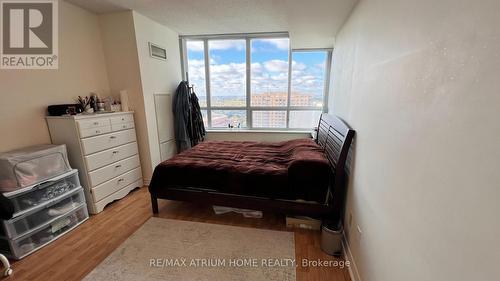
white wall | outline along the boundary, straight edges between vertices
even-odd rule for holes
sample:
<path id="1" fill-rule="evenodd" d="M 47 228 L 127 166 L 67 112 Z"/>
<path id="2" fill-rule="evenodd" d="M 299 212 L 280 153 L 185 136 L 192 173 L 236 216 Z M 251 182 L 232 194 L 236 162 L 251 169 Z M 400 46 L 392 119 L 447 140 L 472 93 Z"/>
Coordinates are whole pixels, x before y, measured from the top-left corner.
<path id="1" fill-rule="evenodd" d="M 50 143 L 50 137 L 45 121 L 46 109 L 49 104 L 75 103 L 77 95 L 85 96 L 93 92 L 104 95 L 109 94 L 109 88 L 100 34 L 98 19 L 96 15 L 66 2 L 60 0 L 59 5 L 59 70 L 0 70 L 0 96 L 2 100 L 0 104 L 0 130 L 2 134 L 0 141 L 0 151 L 5 151 L 35 144 Z"/>
<path id="2" fill-rule="evenodd" d="M 348 212 L 353 214 L 353 223 L 348 228 L 350 245 L 363 280 L 389 281 L 464 280 L 498 280 L 500 273 L 500 219 L 500 176 L 499 170 L 500 148 L 500 85 L 498 81 L 500 70 L 500 2 L 495 0 L 471 1 L 462 0 L 422 1 L 398 0 L 361 0 L 336 39 L 334 66 L 333 112 L 345 119 L 356 131 L 354 167 L 349 186 Z M 355 229 L 358 223 L 362 231 L 360 236 Z"/>
<path id="3" fill-rule="evenodd" d="M 172 94 L 181 78 L 180 56 L 178 34 L 163 26 L 133 11 L 125 11 L 100 15 L 100 20 L 103 36 L 103 41 L 111 90 L 114 95 L 118 95 L 120 90 L 127 90 L 130 99 L 131 109 L 135 111 L 135 118 L 144 179 L 147 184 L 151 178 L 154 168 L 160 161 L 160 153 L 155 111 L 154 94 Z M 149 42 L 155 43 L 166 48 L 168 60 L 164 61 L 151 58 L 149 54 Z"/>
<path id="4" fill-rule="evenodd" d="M 158 129 L 162 130 L 166 128 L 157 128 L 154 94 L 174 94 L 176 87 L 182 79 L 181 72 L 179 41 L 178 34 L 166 27 L 140 14 L 133 12 L 134 23 L 138 58 L 139 58 L 140 72 L 145 109 L 145 114 L 148 130 L 149 150 L 151 162 L 153 168 L 161 162 L 160 150 L 158 134 Z M 160 60 L 150 57 L 149 50 L 149 42 L 150 42 L 165 48 L 167 53 L 167 61 Z M 176 146 L 172 140 L 171 146 Z M 151 175 L 144 177 L 150 179 Z"/>
<path id="5" fill-rule="evenodd" d="M 132 11 L 103 14 L 99 16 L 100 23 L 102 34 L 102 38 L 106 59 L 106 63 L 111 93 L 118 98 L 120 90 L 126 90 L 128 94 L 130 110 L 134 111 L 134 116 L 139 148 L 143 178 L 147 180 L 151 177 L 153 167 L 151 162 L 145 106 L 142 87 L 134 26 L 133 13 Z"/>

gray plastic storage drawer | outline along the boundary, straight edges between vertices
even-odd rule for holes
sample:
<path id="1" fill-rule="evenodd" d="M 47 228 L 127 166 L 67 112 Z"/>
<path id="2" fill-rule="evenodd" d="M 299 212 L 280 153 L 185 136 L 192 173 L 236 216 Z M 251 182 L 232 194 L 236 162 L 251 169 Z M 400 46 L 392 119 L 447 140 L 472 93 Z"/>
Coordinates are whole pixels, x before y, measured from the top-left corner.
<path id="1" fill-rule="evenodd" d="M 63 198 L 53 200 L 47 205 L 40 209 L 38 208 L 20 216 L 7 221 L 1 221 L 3 227 L 0 228 L 0 235 L 12 238 L 18 237 L 40 226 L 54 218 L 64 214 L 73 209 L 85 203 L 83 189 L 81 188 L 76 189 L 69 193 L 65 194 Z"/>
<path id="2" fill-rule="evenodd" d="M 0 192 L 10 192 L 40 183 L 55 176 L 71 171 L 68 160 L 66 146 L 49 144 L 50 145 L 38 145 L 15 150 L 8 152 L 0 153 Z"/>
<path id="3" fill-rule="evenodd" d="M 14 192 L 4 193 L 4 196 L 8 198 L 13 203 L 15 212 L 13 217 L 16 217 L 47 205 L 54 200 L 64 197 L 67 193 L 80 187 L 80 184 L 77 170 L 73 170 L 69 172 L 54 178 L 52 180 L 44 182 L 38 185 L 27 187 Z"/>
<path id="4" fill-rule="evenodd" d="M 10 240 L 4 238 L 0 238 L 0 252 L 14 259 L 20 259 L 29 254 L 55 240 L 67 232 L 71 230 L 80 224 L 88 218 L 88 214 L 86 205 L 81 205 L 81 206 L 70 212 L 54 219 L 26 234 L 16 239 Z"/>

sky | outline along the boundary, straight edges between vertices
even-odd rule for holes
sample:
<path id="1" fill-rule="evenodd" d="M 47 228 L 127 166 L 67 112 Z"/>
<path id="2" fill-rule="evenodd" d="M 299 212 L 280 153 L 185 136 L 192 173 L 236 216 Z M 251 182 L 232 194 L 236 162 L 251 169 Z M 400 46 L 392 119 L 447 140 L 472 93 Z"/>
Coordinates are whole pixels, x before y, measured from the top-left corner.
<path id="1" fill-rule="evenodd" d="M 246 47 L 245 40 L 209 40 L 209 50 L 211 92 L 212 96 L 236 96 L 245 99 L 246 64 Z M 252 94 L 267 92 L 287 92 L 288 85 L 289 43 L 288 38 L 278 38 L 274 39 L 251 39 L 251 90 Z M 293 52 L 292 57 L 292 93 L 299 92 L 322 96 L 324 87 L 325 63 L 327 56 L 326 52 L 320 51 L 312 52 Z M 187 41 L 187 54 L 188 60 L 189 82 L 195 85 L 196 93 L 201 99 L 205 94 L 205 75 L 203 41 Z"/>

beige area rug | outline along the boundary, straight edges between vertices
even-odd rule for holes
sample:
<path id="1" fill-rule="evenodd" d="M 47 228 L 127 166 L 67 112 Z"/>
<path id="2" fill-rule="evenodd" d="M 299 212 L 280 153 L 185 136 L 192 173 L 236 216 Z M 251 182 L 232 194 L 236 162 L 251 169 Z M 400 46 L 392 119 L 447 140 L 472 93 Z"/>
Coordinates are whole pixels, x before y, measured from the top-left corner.
<path id="1" fill-rule="evenodd" d="M 295 280 L 295 249 L 293 232 L 276 231 L 175 220 L 157 218 L 153 217 L 149 220 L 89 274 L 83 280 L 160 280 L 191 281 L 212 280 L 216 281 L 231 280 L 269 280 L 273 281 L 290 280 Z"/>

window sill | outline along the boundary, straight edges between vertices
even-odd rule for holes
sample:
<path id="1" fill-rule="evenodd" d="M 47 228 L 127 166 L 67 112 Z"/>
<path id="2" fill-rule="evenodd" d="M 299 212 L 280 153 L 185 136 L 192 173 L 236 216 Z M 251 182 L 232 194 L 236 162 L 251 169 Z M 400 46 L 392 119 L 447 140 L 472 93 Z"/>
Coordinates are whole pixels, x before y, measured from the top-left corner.
<path id="1" fill-rule="evenodd" d="M 264 133 L 283 134 L 309 134 L 314 130 L 272 130 L 252 129 L 239 129 L 236 128 L 232 129 L 206 129 L 207 133 Z"/>

